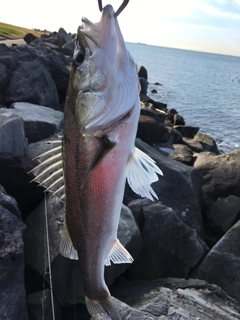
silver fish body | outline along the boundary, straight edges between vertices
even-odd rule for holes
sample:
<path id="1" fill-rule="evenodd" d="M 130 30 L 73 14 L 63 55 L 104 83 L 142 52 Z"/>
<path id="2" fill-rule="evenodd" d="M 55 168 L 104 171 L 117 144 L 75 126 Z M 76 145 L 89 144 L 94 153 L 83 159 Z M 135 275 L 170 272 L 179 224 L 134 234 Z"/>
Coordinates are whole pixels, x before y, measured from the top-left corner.
<path id="1" fill-rule="evenodd" d="M 112 263 L 130 263 L 134 260 L 117 239 L 117 232 L 126 178 L 134 192 L 151 199 L 157 197 L 150 184 L 158 179 L 157 173 L 161 175 L 161 171 L 149 157 L 134 146 L 140 112 L 139 89 L 139 83 L 136 64 L 127 50 L 113 9 L 111 5 L 107 5 L 103 10 L 101 21 L 95 24 L 83 17 L 83 25 L 78 31 L 64 113 L 63 144 L 61 159 L 56 154 L 59 146 L 49 153 L 42 155 L 43 161 L 33 172 L 37 174 L 36 181 L 58 194 L 66 201 L 66 216 L 60 251 L 66 257 L 79 260 L 84 286 L 85 301 L 89 312 L 92 316 L 106 312 L 115 320 L 119 320 L 120 317 L 114 306 L 108 289 L 104 280 L 104 267 Z M 55 157 L 59 161 L 53 164 Z"/>

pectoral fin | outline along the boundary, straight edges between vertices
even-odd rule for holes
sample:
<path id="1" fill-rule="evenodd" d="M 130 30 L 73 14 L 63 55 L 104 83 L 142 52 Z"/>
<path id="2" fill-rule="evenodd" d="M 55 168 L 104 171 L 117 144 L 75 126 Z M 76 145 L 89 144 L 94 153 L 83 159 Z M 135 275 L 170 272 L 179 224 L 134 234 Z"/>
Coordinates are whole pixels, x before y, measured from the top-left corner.
<path id="1" fill-rule="evenodd" d="M 157 200 L 158 197 L 150 185 L 158 180 L 157 174 L 163 175 L 163 173 L 151 158 L 139 149 L 135 147 L 135 151 L 131 156 L 128 162 L 127 167 L 127 180 L 131 189 L 142 197 L 146 197 L 150 199 L 150 200 L 154 200 L 154 196 Z"/>
<path id="2" fill-rule="evenodd" d="M 109 140 L 108 136 L 106 134 L 99 138 L 95 138 L 100 140 L 100 144 L 98 149 L 94 156 L 94 157 L 90 165 L 83 182 L 81 186 L 81 188 L 83 188 L 90 172 L 97 166 L 108 153 L 115 145 L 115 143 Z"/>

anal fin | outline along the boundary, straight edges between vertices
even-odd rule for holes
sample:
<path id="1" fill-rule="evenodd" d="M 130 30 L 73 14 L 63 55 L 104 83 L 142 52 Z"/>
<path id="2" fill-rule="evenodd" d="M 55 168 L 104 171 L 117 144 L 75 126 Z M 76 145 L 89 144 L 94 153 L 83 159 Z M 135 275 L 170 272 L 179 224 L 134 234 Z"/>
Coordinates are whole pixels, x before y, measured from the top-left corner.
<path id="1" fill-rule="evenodd" d="M 74 246 L 70 237 L 66 222 L 66 219 L 64 222 L 63 230 L 62 228 L 61 240 L 60 244 L 59 251 L 64 257 L 74 260 L 78 260 L 78 254 Z"/>
<path id="2" fill-rule="evenodd" d="M 123 246 L 118 239 L 117 239 L 106 260 L 105 259 L 105 264 L 106 266 L 110 266 L 111 265 L 111 261 L 115 264 L 127 263 L 131 263 L 134 261 L 132 257 L 129 253 Z"/>

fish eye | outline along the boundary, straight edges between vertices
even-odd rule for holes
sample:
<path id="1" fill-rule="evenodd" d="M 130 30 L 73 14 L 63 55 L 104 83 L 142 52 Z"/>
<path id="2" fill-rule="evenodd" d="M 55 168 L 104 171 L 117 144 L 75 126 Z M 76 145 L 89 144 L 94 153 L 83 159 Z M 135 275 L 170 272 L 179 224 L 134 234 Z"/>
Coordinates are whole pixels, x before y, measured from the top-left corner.
<path id="1" fill-rule="evenodd" d="M 82 48 L 78 50 L 74 53 L 73 58 L 73 60 L 79 65 L 81 65 L 83 62 L 85 58 L 85 52 L 83 48 Z"/>

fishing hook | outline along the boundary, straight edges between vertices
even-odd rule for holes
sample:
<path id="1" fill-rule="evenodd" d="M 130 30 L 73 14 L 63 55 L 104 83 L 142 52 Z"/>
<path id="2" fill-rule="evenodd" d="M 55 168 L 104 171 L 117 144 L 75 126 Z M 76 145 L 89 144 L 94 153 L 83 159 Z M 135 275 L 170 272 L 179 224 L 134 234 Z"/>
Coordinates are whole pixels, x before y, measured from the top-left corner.
<path id="1" fill-rule="evenodd" d="M 124 0 L 120 7 L 118 9 L 115 13 L 115 15 L 114 13 L 115 18 L 124 10 L 127 5 L 129 1 L 130 0 Z M 102 0 L 98 0 L 99 9 L 102 13 L 103 8 L 102 5 Z"/>

